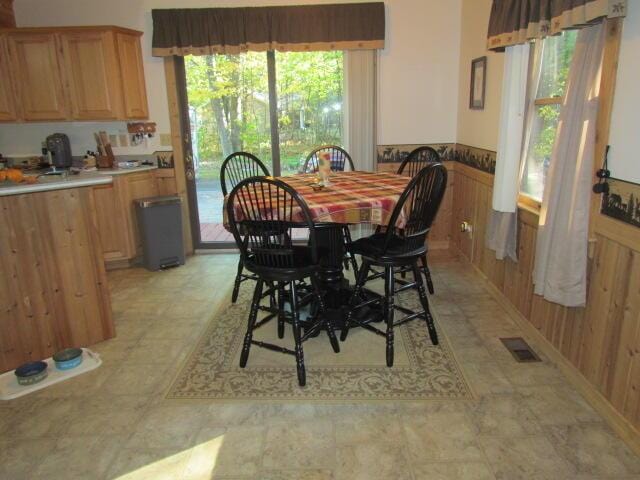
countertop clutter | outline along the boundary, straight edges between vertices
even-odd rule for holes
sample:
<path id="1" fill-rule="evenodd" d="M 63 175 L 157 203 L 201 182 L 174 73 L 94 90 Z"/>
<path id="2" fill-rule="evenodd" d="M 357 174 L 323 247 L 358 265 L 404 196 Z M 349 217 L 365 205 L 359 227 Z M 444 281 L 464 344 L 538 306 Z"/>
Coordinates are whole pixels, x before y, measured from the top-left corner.
<path id="1" fill-rule="evenodd" d="M 8 182 L 0 182 L 0 196 L 16 195 L 65 189 L 92 186 L 112 183 L 115 176 L 137 173 L 157 169 L 156 166 L 149 165 L 129 168 L 99 170 L 88 172 L 82 172 L 78 174 L 54 175 L 39 176 L 37 183 L 20 183 L 16 184 Z"/>

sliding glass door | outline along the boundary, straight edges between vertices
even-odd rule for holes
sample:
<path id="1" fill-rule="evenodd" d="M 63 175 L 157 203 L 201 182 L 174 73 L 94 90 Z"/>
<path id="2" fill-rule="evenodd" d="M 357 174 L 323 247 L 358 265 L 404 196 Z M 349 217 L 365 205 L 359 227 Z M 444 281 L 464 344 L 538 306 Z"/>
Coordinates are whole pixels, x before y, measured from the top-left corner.
<path id="1" fill-rule="evenodd" d="M 188 134 L 186 158 L 191 158 L 192 168 L 187 168 L 192 224 L 196 248 L 229 247 L 234 240 L 222 225 L 223 194 L 220 185 L 220 167 L 227 156 L 236 151 L 245 151 L 256 155 L 274 176 L 297 173 L 307 155 L 314 147 L 324 144 L 343 144 L 344 108 L 343 110 L 344 61 L 342 52 L 251 52 L 235 55 L 189 56 L 184 58 L 184 68 L 177 68 L 178 80 L 183 86 L 182 105 L 183 135 Z"/>
<path id="2" fill-rule="evenodd" d="M 308 153 L 316 147 L 325 144 L 343 145 L 343 73 L 344 65 L 343 52 L 338 51 L 323 52 L 276 52 L 275 56 L 279 133 L 279 158 L 281 175 L 289 175 L 297 173 Z"/>

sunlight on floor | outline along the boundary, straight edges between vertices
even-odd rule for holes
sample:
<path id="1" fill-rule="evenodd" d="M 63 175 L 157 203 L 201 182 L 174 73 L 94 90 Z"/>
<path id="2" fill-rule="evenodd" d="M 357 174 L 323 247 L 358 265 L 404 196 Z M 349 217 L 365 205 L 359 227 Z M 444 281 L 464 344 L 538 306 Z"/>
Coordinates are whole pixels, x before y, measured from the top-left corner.
<path id="1" fill-rule="evenodd" d="M 224 433 L 207 440 L 190 448 L 168 456 L 143 466 L 133 471 L 120 476 L 115 480 L 134 480 L 151 479 L 155 480 L 180 478 L 184 480 L 194 479 L 209 478 L 214 472 L 219 454 L 222 448 L 224 441 Z"/>

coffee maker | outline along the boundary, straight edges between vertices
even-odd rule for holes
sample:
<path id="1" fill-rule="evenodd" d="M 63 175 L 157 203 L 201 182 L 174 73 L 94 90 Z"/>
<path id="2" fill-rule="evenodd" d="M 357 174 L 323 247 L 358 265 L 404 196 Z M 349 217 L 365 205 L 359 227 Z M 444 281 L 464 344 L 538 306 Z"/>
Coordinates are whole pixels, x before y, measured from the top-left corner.
<path id="1" fill-rule="evenodd" d="M 52 165 L 57 168 L 70 168 L 72 164 L 72 157 L 69 139 L 67 135 L 59 133 L 54 133 L 46 138 L 46 142 L 45 142 L 47 150 L 51 153 Z"/>

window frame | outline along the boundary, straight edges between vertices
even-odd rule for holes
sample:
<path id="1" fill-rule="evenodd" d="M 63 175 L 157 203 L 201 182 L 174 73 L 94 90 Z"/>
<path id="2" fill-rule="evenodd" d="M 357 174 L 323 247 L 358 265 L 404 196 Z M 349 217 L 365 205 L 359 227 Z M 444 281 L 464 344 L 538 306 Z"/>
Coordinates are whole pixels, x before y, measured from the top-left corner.
<path id="1" fill-rule="evenodd" d="M 527 193 L 522 191 L 522 172 L 528 159 L 527 154 L 524 150 L 524 141 L 523 146 L 521 165 L 521 173 L 519 177 L 518 196 L 517 202 L 519 207 L 523 207 L 531 210 L 532 209 L 539 213 L 542 207 L 542 199 L 539 200 Z M 564 102 L 566 94 L 566 90 L 563 95 L 547 97 L 536 97 L 530 104 L 533 108 L 542 106 L 555 105 L 561 106 Z M 532 43 L 530 51 L 531 60 L 536 56 L 538 47 L 541 49 L 542 43 L 551 37 L 546 37 L 542 39 Z M 524 132 L 527 133 L 531 127 L 531 122 L 527 122 L 524 127 Z M 529 68 L 533 68 L 534 61 L 529 61 Z"/>

